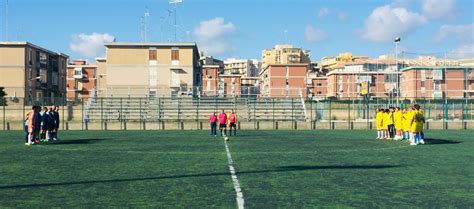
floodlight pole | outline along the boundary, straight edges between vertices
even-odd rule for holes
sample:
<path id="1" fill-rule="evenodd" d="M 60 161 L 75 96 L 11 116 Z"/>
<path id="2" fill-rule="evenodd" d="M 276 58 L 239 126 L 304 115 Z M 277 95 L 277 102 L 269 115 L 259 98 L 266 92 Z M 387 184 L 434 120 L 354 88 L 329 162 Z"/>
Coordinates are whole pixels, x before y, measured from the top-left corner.
<path id="1" fill-rule="evenodd" d="M 398 37 L 396 37 L 394 41 L 395 45 L 395 60 L 397 76 L 396 91 L 397 89 L 396 101 L 397 108 L 399 105 L 400 92 L 401 92 L 399 88 L 400 88 L 400 76 L 399 72 L 398 57 L 398 46 L 400 42 L 401 39 Z"/>

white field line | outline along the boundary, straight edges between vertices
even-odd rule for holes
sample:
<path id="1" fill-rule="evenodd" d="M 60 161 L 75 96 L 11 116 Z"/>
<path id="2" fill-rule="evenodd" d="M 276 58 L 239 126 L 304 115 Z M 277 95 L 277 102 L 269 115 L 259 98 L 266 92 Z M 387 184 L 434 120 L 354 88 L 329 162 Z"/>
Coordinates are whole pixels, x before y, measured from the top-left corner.
<path id="1" fill-rule="evenodd" d="M 234 187 L 234 189 L 236 193 L 236 198 L 237 204 L 239 209 L 244 209 L 244 200 L 242 190 L 240 186 L 240 184 L 237 178 L 236 171 L 233 165 L 234 164 L 227 141 L 224 141 L 227 154 L 229 170 L 231 175 Z"/>

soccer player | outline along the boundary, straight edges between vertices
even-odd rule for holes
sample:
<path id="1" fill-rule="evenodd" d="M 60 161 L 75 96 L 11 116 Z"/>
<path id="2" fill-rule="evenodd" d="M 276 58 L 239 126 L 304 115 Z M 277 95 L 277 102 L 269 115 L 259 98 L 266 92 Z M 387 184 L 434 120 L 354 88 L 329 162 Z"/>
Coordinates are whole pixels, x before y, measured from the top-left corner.
<path id="1" fill-rule="evenodd" d="M 404 137 L 408 142 L 412 142 L 410 140 L 411 123 L 412 117 L 412 109 L 413 108 L 409 107 L 405 109 L 405 112 L 403 116 L 404 120 L 404 122 L 403 126 L 405 137 Z"/>
<path id="2" fill-rule="evenodd" d="M 395 111 L 393 116 L 394 118 L 396 134 L 395 139 L 398 140 L 402 140 L 403 138 L 403 121 L 402 123 L 403 118 L 403 114 L 400 108 L 396 106 Z"/>
<path id="3" fill-rule="evenodd" d="M 49 116 L 48 109 L 47 107 L 43 107 L 43 111 L 40 113 L 41 117 L 41 127 L 40 140 L 44 141 L 46 138 L 47 131 L 49 131 Z"/>
<path id="4" fill-rule="evenodd" d="M 41 123 L 41 119 L 39 115 L 40 110 L 39 106 L 34 106 L 33 105 L 32 110 L 28 115 L 28 140 L 26 144 L 26 145 L 30 145 L 35 143 L 34 140 L 35 140 L 37 135 L 38 135 Z"/>
<path id="5" fill-rule="evenodd" d="M 46 136 L 46 140 L 51 141 L 49 140 L 53 140 L 54 126 L 54 107 L 52 106 L 48 108 L 47 117 L 48 115 L 48 123 Z"/>
<path id="6" fill-rule="evenodd" d="M 389 122 L 392 120 L 390 119 L 390 115 L 389 113 L 390 113 L 389 109 L 385 109 L 383 114 L 383 122 L 384 138 L 382 139 L 390 139 L 389 125 L 393 124 Z"/>
<path id="7" fill-rule="evenodd" d="M 60 123 L 59 106 L 55 105 L 57 106 L 54 106 L 54 113 L 53 117 L 54 123 L 54 130 L 53 139 L 55 142 L 58 138 L 58 132 Z"/>
<path id="8" fill-rule="evenodd" d="M 376 111 L 376 120 L 377 138 L 375 139 L 382 139 L 384 138 L 383 123 L 383 119 L 384 115 L 382 110 L 381 108 L 377 108 Z"/>
<path id="9" fill-rule="evenodd" d="M 212 136 L 216 137 L 217 133 L 216 135 L 217 121 L 217 117 L 215 112 L 213 112 L 210 117 L 210 121 L 211 135 Z"/>
<path id="10" fill-rule="evenodd" d="M 420 138 L 420 142 L 421 144 L 425 144 L 424 139 L 425 138 L 423 130 L 424 126 L 425 122 L 426 123 L 423 110 L 421 108 L 419 111 L 421 115 L 423 120 L 422 121 L 423 123 L 421 127 Z"/>
<path id="11" fill-rule="evenodd" d="M 30 145 L 31 143 L 29 139 L 29 129 L 30 117 L 32 117 L 34 109 L 34 107 L 32 107 L 32 110 L 27 112 L 25 116 L 24 126 L 25 136 L 25 145 Z"/>
<path id="12" fill-rule="evenodd" d="M 411 126 L 412 140 L 410 145 L 417 145 L 419 142 L 420 144 L 420 136 L 423 129 L 424 118 L 422 113 L 420 113 L 420 106 L 417 104 L 416 103 L 413 107 L 413 117 L 411 121 Z"/>
<path id="13" fill-rule="evenodd" d="M 226 136 L 227 132 L 226 130 L 227 122 L 227 116 L 224 111 L 223 109 L 222 111 L 219 115 L 218 117 L 219 121 L 219 127 L 221 136 Z M 224 133 L 223 135 L 223 131 L 224 129 Z"/>
<path id="14" fill-rule="evenodd" d="M 232 110 L 230 114 L 229 112 L 228 118 L 229 124 L 229 133 L 231 137 L 232 135 L 232 129 L 234 129 L 234 136 L 236 136 L 236 121 L 237 117 L 235 113 L 234 114 L 234 110 Z"/>
<path id="15" fill-rule="evenodd" d="M 387 126 L 389 134 L 389 140 L 393 140 L 395 136 L 395 132 L 394 117 L 394 109 L 395 108 L 391 107 L 389 109 L 388 115 L 388 119 L 387 117 L 388 121 Z"/>

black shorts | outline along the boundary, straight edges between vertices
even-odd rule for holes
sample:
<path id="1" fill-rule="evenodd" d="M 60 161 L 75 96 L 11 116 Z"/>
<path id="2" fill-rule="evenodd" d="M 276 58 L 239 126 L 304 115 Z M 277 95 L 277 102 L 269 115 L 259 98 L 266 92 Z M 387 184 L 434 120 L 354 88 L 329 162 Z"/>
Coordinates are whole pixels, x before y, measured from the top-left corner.
<path id="1" fill-rule="evenodd" d="M 219 127 L 222 128 L 226 128 L 226 124 L 220 124 Z"/>
<path id="2" fill-rule="evenodd" d="M 231 122 L 229 125 L 229 127 L 234 127 L 235 129 L 236 126 L 234 122 Z"/>

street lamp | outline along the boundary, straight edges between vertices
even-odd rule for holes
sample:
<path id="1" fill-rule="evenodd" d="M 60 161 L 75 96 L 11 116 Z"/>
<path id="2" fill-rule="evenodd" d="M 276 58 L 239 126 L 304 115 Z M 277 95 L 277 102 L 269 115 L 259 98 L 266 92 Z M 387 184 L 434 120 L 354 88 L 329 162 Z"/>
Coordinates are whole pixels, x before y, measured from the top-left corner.
<path id="1" fill-rule="evenodd" d="M 400 37 L 396 37 L 394 40 L 395 46 L 395 61 L 397 74 L 397 80 L 396 87 L 397 93 L 396 91 L 397 101 L 396 99 L 397 106 L 399 106 L 399 102 L 400 86 L 399 74 L 398 57 L 398 46 L 401 40 L 401 38 Z"/>

